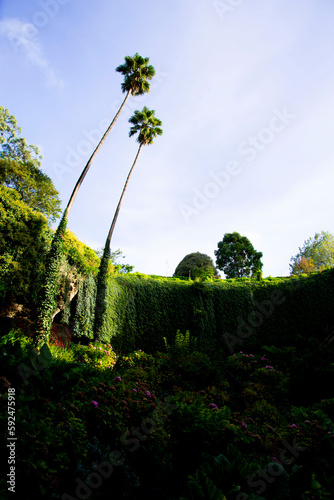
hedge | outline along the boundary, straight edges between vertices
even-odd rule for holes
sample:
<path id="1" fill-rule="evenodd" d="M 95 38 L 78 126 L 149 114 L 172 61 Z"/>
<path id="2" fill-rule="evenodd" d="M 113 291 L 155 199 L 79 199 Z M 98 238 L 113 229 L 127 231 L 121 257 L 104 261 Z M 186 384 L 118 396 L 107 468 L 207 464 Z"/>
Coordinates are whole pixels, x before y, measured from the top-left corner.
<path id="1" fill-rule="evenodd" d="M 171 344 L 178 329 L 184 333 L 189 330 L 192 336 L 197 337 L 200 346 L 207 351 L 219 349 L 226 353 L 273 344 L 279 346 L 300 344 L 309 337 L 322 339 L 326 337 L 326 330 L 334 325 L 334 269 L 306 276 L 281 278 L 271 278 L 260 280 L 243 279 L 197 282 L 166 278 L 152 277 L 140 274 L 111 276 L 108 283 L 107 308 L 101 330 L 101 340 L 111 342 L 117 349 L 127 352 L 137 349 L 153 352 L 164 347 L 164 336 Z"/>

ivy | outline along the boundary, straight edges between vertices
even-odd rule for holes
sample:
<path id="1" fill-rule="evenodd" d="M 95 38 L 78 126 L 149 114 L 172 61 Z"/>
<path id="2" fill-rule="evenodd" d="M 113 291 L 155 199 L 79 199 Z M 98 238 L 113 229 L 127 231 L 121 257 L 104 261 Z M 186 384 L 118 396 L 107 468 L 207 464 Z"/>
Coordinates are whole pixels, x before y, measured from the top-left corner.
<path id="1" fill-rule="evenodd" d="M 264 345 L 275 345 L 279 348 L 289 345 L 298 347 L 299 338 L 325 338 L 328 325 L 334 325 L 334 269 L 304 277 L 294 278 L 289 277 L 257 280 L 236 279 L 202 282 L 154 277 L 138 274 L 109 276 L 105 283 L 105 301 L 99 298 L 101 307 L 105 307 L 105 314 L 96 316 L 95 324 L 100 326 L 95 337 L 106 342 L 112 341 L 116 348 L 125 351 L 141 349 L 151 353 L 164 348 L 164 337 L 169 344 L 173 343 L 177 331 L 185 332 L 189 330 L 191 335 L 198 338 L 199 347 L 206 351 L 220 352 L 224 355 L 246 348 L 259 348 Z"/>
<path id="2" fill-rule="evenodd" d="M 60 264 L 63 252 L 63 242 L 67 225 L 67 212 L 65 212 L 53 238 L 50 251 L 47 258 L 45 275 L 41 293 L 40 306 L 38 314 L 35 343 L 36 346 L 40 346 L 48 342 L 52 324 L 52 315 L 57 306 L 56 298 L 59 288 L 59 272 Z"/>

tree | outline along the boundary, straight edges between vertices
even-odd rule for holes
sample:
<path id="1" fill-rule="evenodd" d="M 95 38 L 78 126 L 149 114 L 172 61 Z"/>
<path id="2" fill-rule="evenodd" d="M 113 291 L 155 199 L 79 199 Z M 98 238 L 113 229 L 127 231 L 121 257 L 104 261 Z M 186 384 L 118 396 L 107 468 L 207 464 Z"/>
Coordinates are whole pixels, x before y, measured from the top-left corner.
<path id="1" fill-rule="evenodd" d="M 50 222 L 54 222 L 61 212 L 61 204 L 58 193 L 49 177 L 41 171 L 39 167 L 33 161 L 28 161 L 24 163 L 19 161 L 4 158 L 0 160 L 0 184 L 15 191 L 19 194 L 19 199 L 31 209 L 44 215 Z"/>
<path id="2" fill-rule="evenodd" d="M 40 162 L 41 158 L 37 146 L 27 144 L 26 140 L 20 136 L 22 130 L 17 124 L 15 116 L 9 114 L 8 110 L 0 105 L 0 184 L 9 188 L 16 190 L 20 195 L 20 199 L 25 203 L 33 210 L 41 213 L 46 216 L 49 222 L 54 222 L 61 212 L 58 192 L 55 188 L 52 181 L 40 168 Z"/>
<path id="3" fill-rule="evenodd" d="M 153 140 L 157 135 L 161 136 L 163 132 L 161 128 L 162 122 L 154 116 L 155 110 L 150 110 L 145 105 L 142 111 L 135 110 L 134 114 L 128 121 L 133 125 L 130 129 L 129 138 L 138 133 L 137 142 L 139 143 L 139 147 L 133 163 L 128 175 L 118 204 L 112 221 L 106 241 L 97 279 L 97 292 L 94 329 L 94 337 L 97 338 L 100 332 L 106 307 L 107 274 L 108 264 L 110 257 L 110 243 L 119 213 L 120 209 L 131 175 L 136 164 L 140 153 L 143 146 L 153 144 Z"/>
<path id="4" fill-rule="evenodd" d="M 325 269 L 334 267 L 334 236 L 328 232 L 323 231 L 320 233 L 316 233 L 314 237 L 304 241 L 303 247 L 299 247 L 299 251 L 297 255 L 290 260 L 290 274 L 297 274 L 306 273 L 314 271 L 321 271 Z"/>
<path id="5" fill-rule="evenodd" d="M 136 53 L 133 57 L 127 56 L 125 58 L 125 63 L 117 67 L 116 71 L 120 73 L 124 76 L 124 80 L 121 86 L 123 93 L 126 93 L 125 97 L 118 111 L 90 157 L 77 182 L 72 193 L 66 208 L 68 215 L 78 191 L 87 173 L 94 158 L 114 125 L 125 105 L 130 95 L 137 96 L 149 92 L 150 86 L 148 80 L 151 80 L 155 74 L 155 71 L 152 65 L 149 65 L 149 57 L 145 58 Z"/>
<path id="6" fill-rule="evenodd" d="M 8 110 L 1 106 L 0 107 L 0 157 L 1 159 L 5 158 L 17 161 L 21 163 L 25 163 L 29 162 L 33 163 L 36 167 L 40 167 L 40 161 L 42 158 L 39 153 L 38 147 L 33 145 L 28 145 L 25 139 L 19 136 L 23 130 L 17 125 L 17 121 L 14 115 L 9 114 Z"/>
<path id="7" fill-rule="evenodd" d="M 204 278 L 213 276 L 217 278 L 219 274 L 216 267 L 215 267 L 212 259 L 207 255 L 199 252 L 195 252 L 187 255 L 183 258 L 175 269 L 174 276 L 180 276 L 189 277 L 193 279 L 197 277 Z"/>
<path id="8" fill-rule="evenodd" d="M 262 252 L 257 252 L 247 237 L 243 236 L 236 232 L 231 233 L 226 233 L 223 238 L 223 240 L 218 243 L 218 250 L 215 250 L 216 262 L 217 267 L 224 272 L 227 278 L 254 277 L 257 272 L 261 270 L 263 265 L 260 259 L 261 259 L 263 255 Z"/>
<path id="9" fill-rule="evenodd" d="M 38 294 L 42 281 L 46 257 L 50 242 L 51 234 L 46 218 L 41 214 L 33 210 L 21 200 L 19 194 L 14 190 L 0 184 L 0 287 L 3 301 L 8 304 L 14 302 L 26 305 L 30 307 L 36 305 Z"/>
<path id="10" fill-rule="evenodd" d="M 58 227 L 53 240 L 47 265 L 46 280 L 43 290 L 43 295 L 41 298 L 41 306 L 38 316 L 36 332 L 35 345 L 40 346 L 48 341 L 50 333 L 52 321 L 52 304 L 54 304 L 54 296 L 56 288 L 56 283 L 62 252 L 62 245 L 67 225 L 67 219 L 73 203 L 93 160 L 119 116 L 126 103 L 130 95 L 141 95 L 149 91 L 150 85 L 148 81 L 152 79 L 155 74 L 153 66 L 148 64 L 150 58 L 144 58 L 137 53 L 132 57 L 126 55 L 124 64 L 117 67 L 116 71 L 120 73 L 124 76 L 124 80 L 121 85 L 122 91 L 126 95 L 117 113 L 87 162 L 73 190 Z"/>

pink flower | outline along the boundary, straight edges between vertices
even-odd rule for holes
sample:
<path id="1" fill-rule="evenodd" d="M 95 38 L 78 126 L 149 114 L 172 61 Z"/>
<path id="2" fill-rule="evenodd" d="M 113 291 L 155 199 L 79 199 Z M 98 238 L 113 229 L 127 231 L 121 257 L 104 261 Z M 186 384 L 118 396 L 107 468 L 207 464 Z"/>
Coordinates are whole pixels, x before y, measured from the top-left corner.
<path id="1" fill-rule="evenodd" d="M 117 381 L 121 381 L 121 377 L 119 376 L 116 377 L 112 380 Z"/>
<path id="2" fill-rule="evenodd" d="M 97 402 L 93 400 L 92 402 L 91 400 L 91 405 L 95 408 L 99 407 L 98 406 L 98 403 Z"/>
<path id="3" fill-rule="evenodd" d="M 149 391 L 145 391 L 145 395 L 150 398 L 151 397 L 151 393 Z"/>
<path id="4" fill-rule="evenodd" d="M 218 406 L 215 404 L 214 403 L 210 403 L 209 406 L 209 408 L 213 409 L 217 409 L 218 411 Z"/>
<path id="5" fill-rule="evenodd" d="M 137 392 L 137 390 L 136 389 L 132 389 L 133 392 Z"/>
<path id="6" fill-rule="evenodd" d="M 247 429 L 247 425 L 243 422 L 241 422 L 241 426 L 246 429 Z"/>
<path id="7" fill-rule="evenodd" d="M 297 425 L 296 424 L 292 424 L 291 427 L 293 428 L 297 428 Z"/>

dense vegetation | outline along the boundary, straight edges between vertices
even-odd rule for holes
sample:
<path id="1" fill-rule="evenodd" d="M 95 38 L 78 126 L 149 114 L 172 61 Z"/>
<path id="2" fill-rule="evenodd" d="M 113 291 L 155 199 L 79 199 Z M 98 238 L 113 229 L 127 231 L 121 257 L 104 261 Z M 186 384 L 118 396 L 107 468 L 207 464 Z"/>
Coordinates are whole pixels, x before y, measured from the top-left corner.
<path id="1" fill-rule="evenodd" d="M 19 439 L 16 452 L 17 491 L 20 498 L 30 499 L 47 498 L 100 498 L 135 499 L 144 498 L 187 499 L 285 499 L 304 500 L 333 498 L 334 478 L 332 467 L 334 456 L 334 401 L 332 397 L 333 371 L 332 361 L 333 343 L 321 344 L 305 337 L 302 351 L 294 345 L 294 338 L 286 347 L 264 346 L 257 350 L 242 350 L 227 356 L 205 354 L 198 346 L 198 340 L 187 333 L 178 332 L 174 340 L 152 355 L 138 349 L 134 352 L 115 352 L 111 344 L 96 342 L 86 345 L 69 343 L 67 328 L 53 327 L 50 347 L 38 353 L 31 346 L 29 324 L 21 321 L 13 325 L 12 331 L 1 340 L 2 373 L 1 382 L 1 446 L 6 446 L 8 388 L 15 387 L 16 409 L 16 431 Z M 0 484 L 0 496 L 4 497 L 7 487 L 4 481 Z M 321 385 L 319 377 L 329 382 Z"/>
<path id="2" fill-rule="evenodd" d="M 187 255 L 176 268 L 173 279 L 131 272 L 133 267 L 116 263 L 121 251 L 111 252 L 111 237 L 127 184 L 143 145 L 152 144 L 154 137 L 162 134 L 161 123 L 147 107 L 130 117 L 130 136 L 138 133 L 139 149 L 124 186 L 102 255 L 83 244 L 67 228 L 67 216 L 93 159 L 130 96 L 147 93 L 155 72 L 148 59 L 136 54 L 115 70 L 123 75 L 122 91 L 126 94 L 123 103 L 83 169 L 55 231 L 50 226 L 60 215 L 60 201 L 51 179 L 41 171 L 39 149 L 25 142 L 14 116 L 0 106 L 0 445 L 8 452 L 1 467 L 5 472 L 12 463 L 16 475 L 15 491 L 18 498 L 74 500 L 91 498 L 193 500 L 326 500 L 334 497 L 334 402 L 332 391 L 334 384 L 334 301 L 333 236 L 324 232 L 305 242 L 291 265 L 292 276 L 262 279 L 262 253 L 256 251 L 250 241 L 238 233 L 226 233 L 215 252 L 217 266 L 229 279 L 217 279 L 217 270 L 209 256 L 197 253 Z M 12 479 L 0 479 L 0 498 L 7 498 Z M 18 440 L 8 446 L 8 436 L 16 436 Z"/>

